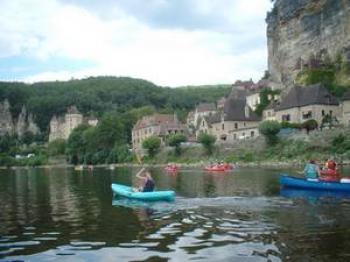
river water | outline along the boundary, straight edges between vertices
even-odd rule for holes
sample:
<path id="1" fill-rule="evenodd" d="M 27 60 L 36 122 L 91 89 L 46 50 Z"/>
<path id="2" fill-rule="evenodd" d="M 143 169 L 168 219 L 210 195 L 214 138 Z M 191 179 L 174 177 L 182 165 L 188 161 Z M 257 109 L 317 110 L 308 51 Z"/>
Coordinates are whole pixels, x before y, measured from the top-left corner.
<path id="1" fill-rule="evenodd" d="M 127 200 L 114 197 L 110 187 L 111 183 L 132 184 L 137 169 L 127 168 L 119 168 L 114 170 L 98 169 L 91 171 L 77 171 L 61 168 L 63 169 L 36 169 L 0 170 L 0 261 L 258 261 L 350 261 L 350 197 L 346 195 L 337 195 L 291 190 L 280 190 L 278 179 L 280 173 L 289 170 L 260 169 L 242 168 L 226 174 L 201 172 L 201 170 L 184 170 L 177 174 L 168 174 L 160 169 L 151 170 L 158 189 L 174 189 L 177 194 L 176 200 L 170 203 L 164 202 L 147 203 Z"/>

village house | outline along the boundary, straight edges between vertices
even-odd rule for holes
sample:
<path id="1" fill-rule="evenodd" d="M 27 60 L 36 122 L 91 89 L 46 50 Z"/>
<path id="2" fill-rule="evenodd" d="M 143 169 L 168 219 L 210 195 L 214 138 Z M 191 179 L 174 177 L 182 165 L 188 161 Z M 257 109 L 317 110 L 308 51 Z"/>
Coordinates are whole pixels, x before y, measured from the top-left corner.
<path id="1" fill-rule="evenodd" d="M 197 127 L 197 136 L 202 133 L 207 133 L 213 135 L 217 138 L 217 143 L 233 142 L 237 140 L 246 139 L 250 139 L 259 136 L 258 126 L 261 119 L 257 116 L 249 106 L 245 99 L 230 98 L 225 101 L 223 110 L 218 111 L 215 115 L 210 116 L 202 117 L 200 122 Z"/>
<path id="2" fill-rule="evenodd" d="M 194 125 L 196 125 L 200 117 L 207 116 L 209 116 L 216 113 L 216 105 L 213 103 L 200 103 L 196 108 L 194 114 Z"/>
<path id="3" fill-rule="evenodd" d="M 136 125 L 132 128 L 132 138 L 133 150 L 136 152 L 142 150 L 142 142 L 147 138 L 151 136 L 158 136 L 164 144 L 166 136 L 173 134 L 181 133 L 182 134 L 186 134 L 186 126 L 181 123 L 177 118 L 176 114 L 160 114 L 156 113 L 150 116 L 145 116 L 141 119 L 137 121 Z"/>
<path id="4" fill-rule="evenodd" d="M 345 93 L 343 97 L 341 106 L 342 108 L 342 124 L 345 126 L 349 127 L 350 125 L 350 91 L 349 91 Z"/>
<path id="5" fill-rule="evenodd" d="M 274 109 L 268 108 L 264 112 L 264 120 L 268 120 L 271 116 L 277 121 L 282 122 L 284 121 L 294 123 L 302 123 L 308 120 L 313 119 L 317 121 L 319 126 L 327 115 L 333 119 L 338 120 L 342 117 L 338 100 L 328 91 L 324 85 L 320 84 L 316 84 L 304 87 L 296 86 L 291 89 L 288 93 Z"/>

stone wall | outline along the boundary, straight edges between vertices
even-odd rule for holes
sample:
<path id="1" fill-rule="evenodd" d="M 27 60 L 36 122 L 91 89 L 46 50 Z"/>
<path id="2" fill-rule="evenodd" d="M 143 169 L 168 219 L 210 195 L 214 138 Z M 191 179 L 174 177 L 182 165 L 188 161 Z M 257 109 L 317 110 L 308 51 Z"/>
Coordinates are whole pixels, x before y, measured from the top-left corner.
<path id="1" fill-rule="evenodd" d="M 315 63 L 319 60 L 323 61 L 330 60 L 335 61 L 339 53 L 347 60 L 350 56 L 350 0 L 275 0 L 274 7 L 272 11 L 268 13 L 267 20 L 268 56 L 268 68 L 272 81 L 283 86 L 288 86 L 292 84 L 297 74 L 305 64 Z"/>
<path id="2" fill-rule="evenodd" d="M 310 119 L 314 119 L 315 120 L 320 124 L 322 123 L 322 120 L 326 114 L 330 114 L 334 117 L 335 117 L 339 120 L 341 120 L 342 116 L 342 111 L 340 106 L 315 105 L 309 105 L 311 106 L 306 106 L 298 108 L 297 107 L 289 109 L 278 111 L 276 113 L 276 120 L 280 122 L 284 121 L 283 120 L 283 116 L 289 114 L 290 118 L 289 122 L 294 123 L 302 123 Z M 307 112 L 312 112 L 312 114 L 310 118 L 303 118 L 303 114 L 309 113 Z"/>

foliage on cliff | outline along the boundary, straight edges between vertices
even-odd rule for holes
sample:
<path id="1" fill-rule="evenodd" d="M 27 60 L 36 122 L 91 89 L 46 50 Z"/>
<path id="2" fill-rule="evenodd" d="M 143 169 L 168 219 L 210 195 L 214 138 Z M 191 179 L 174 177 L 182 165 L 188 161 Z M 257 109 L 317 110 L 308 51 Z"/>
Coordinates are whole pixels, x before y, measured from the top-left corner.
<path id="1" fill-rule="evenodd" d="M 85 115 L 91 114 L 100 117 L 106 112 L 113 111 L 123 113 L 135 108 L 146 106 L 152 106 L 157 110 L 166 113 L 176 111 L 180 118 L 184 118 L 187 112 L 192 109 L 198 102 L 213 102 L 230 92 L 230 85 L 194 87 L 170 88 L 157 86 L 150 82 L 143 80 L 124 77 L 92 77 L 81 80 L 72 80 L 64 82 L 43 82 L 31 84 L 16 82 L 12 83 L 8 82 L 0 82 L 0 101 L 8 99 L 11 106 L 11 111 L 14 116 L 18 116 L 24 104 L 29 112 L 33 113 L 36 121 L 40 128 L 44 132 L 48 129 L 49 121 L 53 115 L 63 114 L 70 105 L 76 105 L 79 111 Z"/>
<path id="2" fill-rule="evenodd" d="M 344 94 L 344 92 L 350 89 L 350 66 L 348 61 L 345 61 L 343 57 L 340 54 L 335 61 L 329 63 L 317 68 L 308 69 L 301 71 L 298 75 L 296 79 L 296 83 L 302 85 L 310 85 L 319 83 L 323 83 L 329 90 L 333 94 L 340 97 Z"/>

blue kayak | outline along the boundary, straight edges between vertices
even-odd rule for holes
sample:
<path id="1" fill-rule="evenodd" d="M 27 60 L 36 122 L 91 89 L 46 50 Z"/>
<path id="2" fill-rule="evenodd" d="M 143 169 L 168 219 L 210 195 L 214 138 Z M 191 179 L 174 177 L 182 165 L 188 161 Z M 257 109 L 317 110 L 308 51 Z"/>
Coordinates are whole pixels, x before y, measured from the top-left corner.
<path id="1" fill-rule="evenodd" d="M 310 181 L 306 179 L 302 178 L 293 177 L 286 175 L 281 175 L 280 178 L 280 183 L 282 186 L 296 188 L 302 188 L 316 190 L 322 190 L 343 191 L 350 191 L 350 183 L 333 182 L 317 181 Z"/>
<path id="2" fill-rule="evenodd" d="M 111 186 L 114 193 L 123 197 L 139 200 L 146 201 L 173 201 L 175 197 L 175 192 L 173 191 L 163 191 L 143 192 L 134 192 L 132 187 L 127 186 L 118 184 L 112 184 Z"/>

